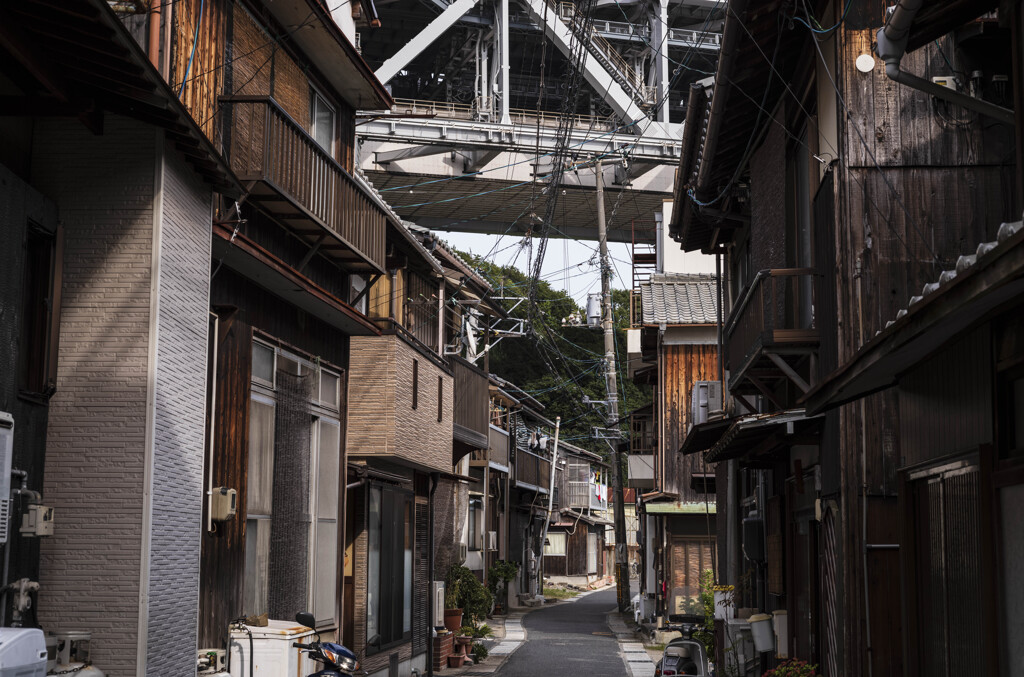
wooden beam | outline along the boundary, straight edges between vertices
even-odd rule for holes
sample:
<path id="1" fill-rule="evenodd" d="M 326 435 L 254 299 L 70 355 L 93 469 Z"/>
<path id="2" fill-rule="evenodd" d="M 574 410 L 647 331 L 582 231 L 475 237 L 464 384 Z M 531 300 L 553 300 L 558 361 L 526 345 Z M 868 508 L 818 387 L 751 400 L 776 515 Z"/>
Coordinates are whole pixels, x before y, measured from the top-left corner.
<path id="1" fill-rule="evenodd" d="M 322 232 L 306 253 L 296 268 L 297 272 L 301 273 L 308 264 L 319 249 L 327 236 L 327 232 Z"/>
<path id="2" fill-rule="evenodd" d="M 810 385 L 780 356 L 774 353 L 766 353 L 767 357 L 803 391 L 803 393 L 807 393 L 810 389 Z"/>
<path id="3" fill-rule="evenodd" d="M 760 380 L 751 374 L 748 373 L 746 377 L 761 393 L 765 397 L 770 400 L 775 407 L 780 410 L 785 410 L 786 408 L 774 395 L 768 387 Z"/>

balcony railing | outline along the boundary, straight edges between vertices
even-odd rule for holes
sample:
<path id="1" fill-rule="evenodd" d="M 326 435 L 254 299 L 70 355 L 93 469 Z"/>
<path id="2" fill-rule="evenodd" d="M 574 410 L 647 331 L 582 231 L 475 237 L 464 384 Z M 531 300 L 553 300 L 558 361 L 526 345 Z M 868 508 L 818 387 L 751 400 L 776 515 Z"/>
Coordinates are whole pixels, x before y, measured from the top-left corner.
<path id="1" fill-rule="evenodd" d="M 321 251 L 355 268 L 384 269 L 386 213 L 360 182 L 353 177 L 270 97 L 235 96 L 224 99 L 231 115 L 231 133 L 228 151 L 231 168 L 242 182 L 252 184 L 251 199 L 266 202 L 267 208 L 311 244 L 320 243 Z M 340 243 L 323 242 L 324 230 Z"/>
<path id="2" fill-rule="evenodd" d="M 593 482 L 583 481 L 567 481 L 567 500 L 566 507 L 573 509 L 582 509 L 607 510 L 607 501 L 599 499 L 597 495 L 597 484 Z"/>
<path id="3" fill-rule="evenodd" d="M 547 493 L 550 480 L 550 460 L 521 449 L 517 449 L 516 458 L 515 478 L 517 483 L 530 485 L 538 488 Z"/>
<path id="4" fill-rule="evenodd" d="M 762 358 L 771 357 L 768 365 L 770 369 L 782 370 L 784 376 L 789 377 L 792 367 L 780 366 L 781 354 L 792 355 L 808 354 L 817 348 L 818 334 L 814 320 L 814 278 L 816 274 L 812 268 L 761 270 L 737 300 L 726 327 L 730 381 L 730 389 L 735 389 Z"/>

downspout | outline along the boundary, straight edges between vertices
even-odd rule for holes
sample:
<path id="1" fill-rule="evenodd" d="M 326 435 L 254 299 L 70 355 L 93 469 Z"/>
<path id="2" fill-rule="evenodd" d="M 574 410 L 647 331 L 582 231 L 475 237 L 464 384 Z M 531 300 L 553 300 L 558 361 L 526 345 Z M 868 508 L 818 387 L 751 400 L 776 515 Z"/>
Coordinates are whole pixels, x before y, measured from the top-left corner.
<path id="1" fill-rule="evenodd" d="M 865 398 L 861 397 L 860 401 L 861 453 L 861 464 L 862 542 L 861 546 L 865 617 L 865 645 L 867 660 L 867 677 L 872 677 L 872 661 L 873 657 L 870 606 L 869 580 L 867 562 L 868 546 L 867 548 L 868 486 L 866 473 L 867 467 L 867 452 L 866 435 L 867 431 Z M 858 258 L 856 262 L 855 278 L 856 284 L 859 340 L 859 347 L 863 347 L 864 341 L 862 281 L 863 269 L 862 259 Z"/>
<path id="2" fill-rule="evenodd" d="M 883 27 L 877 31 L 877 54 L 885 63 L 885 71 L 888 78 L 901 84 L 1008 124 L 1014 125 L 1014 111 L 970 96 L 949 88 L 939 85 L 901 69 L 900 62 L 906 50 L 910 29 L 916 14 L 922 8 L 923 0 L 899 0 Z"/>
<path id="3" fill-rule="evenodd" d="M 163 74 L 160 59 L 160 40 L 161 26 L 162 2 L 154 2 L 151 6 L 149 17 L 148 30 L 148 58 L 154 67 Z"/>
<path id="4" fill-rule="evenodd" d="M 433 471 L 430 475 L 431 485 L 428 502 L 428 579 L 431 583 L 435 580 L 434 561 L 434 497 L 438 486 L 440 473 Z M 434 596 L 431 593 L 431 606 L 433 613 L 428 615 L 426 632 L 427 640 L 427 660 L 426 673 L 427 677 L 433 677 L 434 630 L 433 617 L 437 611 L 433 610 Z"/>

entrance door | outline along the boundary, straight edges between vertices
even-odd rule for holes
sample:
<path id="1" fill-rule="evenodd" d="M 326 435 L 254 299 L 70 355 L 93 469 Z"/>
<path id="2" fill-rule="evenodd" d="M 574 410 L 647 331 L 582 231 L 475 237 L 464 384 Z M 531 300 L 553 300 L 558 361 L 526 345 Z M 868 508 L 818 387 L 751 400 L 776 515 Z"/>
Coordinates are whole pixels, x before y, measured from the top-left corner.
<path id="1" fill-rule="evenodd" d="M 597 534 L 592 532 L 587 534 L 587 571 L 588 575 L 596 575 L 598 567 L 598 538 Z"/>

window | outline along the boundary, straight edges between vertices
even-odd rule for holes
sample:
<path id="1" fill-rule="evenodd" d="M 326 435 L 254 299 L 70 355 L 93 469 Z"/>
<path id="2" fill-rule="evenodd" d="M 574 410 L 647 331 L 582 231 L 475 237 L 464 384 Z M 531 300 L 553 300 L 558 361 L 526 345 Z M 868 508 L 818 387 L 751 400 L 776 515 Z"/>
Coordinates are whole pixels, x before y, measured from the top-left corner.
<path id="1" fill-rule="evenodd" d="M 379 650 L 410 638 L 412 627 L 412 581 L 414 529 L 412 493 L 391 486 L 371 486 L 368 493 L 368 544 L 366 633 L 368 649 Z"/>
<path id="2" fill-rule="evenodd" d="M 480 530 L 482 525 L 480 520 L 482 508 L 482 500 L 478 498 L 470 499 L 469 505 L 468 524 L 468 550 L 473 550 L 478 551 L 482 549 L 481 536 Z"/>
<path id="3" fill-rule="evenodd" d="M 412 366 L 412 409 L 418 409 L 418 360 L 414 359 Z"/>
<path id="4" fill-rule="evenodd" d="M 349 303 L 359 312 L 365 315 L 368 313 L 368 300 L 369 294 L 367 277 L 363 275 L 356 275 L 354 274 L 349 276 Z"/>
<path id="5" fill-rule="evenodd" d="M 31 222 L 26 231 L 19 359 L 19 388 L 24 392 L 47 398 L 55 392 L 59 326 L 62 247 L 62 232 L 60 228 L 53 232 Z"/>
<path id="6" fill-rule="evenodd" d="M 335 134 L 335 122 L 336 116 L 334 108 L 316 91 L 312 91 L 311 98 L 310 116 L 311 124 L 311 135 L 318 144 L 333 157 L 333 150 Z"/>
<path id="7" fill-rule="evenodd" d="M 443 376 L 438 376 L 437 405 L 437 422 L 443 422 L 443 401 L 444 397 L 443 380 Z"/>
<path id="8" fill-rule="evenodd" d="M 549 532 L 547 536 L 547 542 L 544 546 L 543 554 L 546 556 L 549 555 L 562 556 L 566 555 L 567 539 L 566 533 L 562 532 Z"/>
<path id="9" fill-rule="evenodd" d="M 255 340 L 252 345 L 252 388 L 250 398 L 243 611 L 248 615 L 281 613 L 273 601 L 283 586 L 301 586 L 290 593 L 293 598 L 305 598 L 321 629 L 337 625 L 338 578 L 340 571 L 340 475 L 342 466 L 340 412 L 341 374 L 322 368 L 308 360 Z M 299 477 L 308 490 L 308 500 L 274 502 L 275 479 L 289 485 Z M 290 564 L 300 560 L 307 573 L 270 586 L 270 571 L 283 563 Z M 284 478 L 279 467 L 275 473 L 275 460 L 284 458 L 290 468 L 295 460 L 308 469 Z M 307 385 L 297 394 L 284 385 L 297 377 Z M 281 530 L 282 523 L 302 525 L 295 533 L 291 527 Z M 308 447 L 305 428 L 308 424 Z"/>

